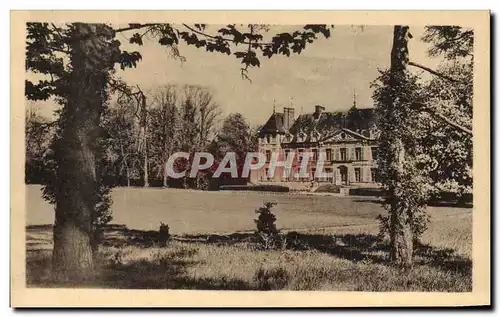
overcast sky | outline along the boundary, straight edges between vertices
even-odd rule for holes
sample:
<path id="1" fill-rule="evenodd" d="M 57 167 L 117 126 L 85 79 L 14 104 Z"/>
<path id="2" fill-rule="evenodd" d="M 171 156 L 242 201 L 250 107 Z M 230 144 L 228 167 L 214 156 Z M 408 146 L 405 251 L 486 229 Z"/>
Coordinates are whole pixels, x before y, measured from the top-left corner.
<path id="1" fill-rule="evenodd" d="M 250 82 L 241 78 L 240 70 L 241 64 L 234 57 L 216 53 L 208 53 L 203 49 L 198 49 L 184 45 L 179 46 L 180 52 L 186 59 L 184 63 L 171 57 L 165 48 L 151 41 L 146 41 L 143 47 L 128 44 L 124 35 L 118 35 L 118 39 L 124 44 L 123 49 L 140 51 L 143 57 L 137 68 L 117 72 L 130 85 L 138 84 L 144 90 L 171 83 L 176 84 L 193 84 L 205 86 L 211 89 L 224 115 L 234 112 L 241 112 L 252 125 L 263 124 L 272 112 L 274 102 L 278 111 L 282 111 L 283 106 L 293 106 L 296 110 L 296 114 L 311 112 L 317 103 L 326 107 L 327 111 L 346 110 L 352 106 L 354 89 L 356 91 L 358 107 L 372 107 L 370 83 L 377 77 L 379 68 L 387 68 L 389 64 L 393 26 L 335 26 L 329 39 L 320 38 L 299 55 L 293 55 L 288 58 L 284 56 L 262 57 L 260 68 L 252 68 L 249 72 Z M 413 37 L 409 43 L 410 59 L 416 62 L 435 67 L 439 61 L 430 59 L 426 56 L 427 44 L 420 41 L 424 27 L 409 27 Z M 36 107 L 42 115 L 50 116 L 54 108 L 52 102 L 36 103 Z M 300 28 L 295 26 L 270 27 L 269 34 L 298 29 Z"/>

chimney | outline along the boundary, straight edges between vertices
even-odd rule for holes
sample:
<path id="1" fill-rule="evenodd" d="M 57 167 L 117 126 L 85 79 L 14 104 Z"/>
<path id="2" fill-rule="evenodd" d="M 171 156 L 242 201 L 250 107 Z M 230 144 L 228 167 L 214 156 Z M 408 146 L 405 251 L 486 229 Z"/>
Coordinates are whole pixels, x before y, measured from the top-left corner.
<path id="1" fill-rule="evenodd" d="M 315 108 L 315 113 L 320 114 L 325 110 L 325 107 L 324 107 L 320 105 L 316 105 Z"/>
<path id="2" fill-rule="evenodd" d="M 284 116 L 283 114 L 284 120 L 284 127 L 287 132 L 292 125 L 293 125 L 294 121 L 294 108 L 288 107 L 284 107 Z"/>
<path id="3" fill-rule="evenodd" d="M 316 105 L 315 107 L 315 111 L 313 115 L 313 116 L 315 120 L 320 119 L 318 118 L 322 115 L 321 114 L 325 109 L 326 108 L 320 105 Z"/>

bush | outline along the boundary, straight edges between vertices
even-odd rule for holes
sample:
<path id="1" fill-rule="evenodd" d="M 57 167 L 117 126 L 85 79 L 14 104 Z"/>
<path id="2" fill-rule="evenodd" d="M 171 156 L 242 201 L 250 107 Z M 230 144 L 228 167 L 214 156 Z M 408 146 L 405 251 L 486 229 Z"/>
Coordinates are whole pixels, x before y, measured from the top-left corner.
<path id="1" fill-rule="evenodd" d="M 261 207 L 254 211 L 259 214 L 258 218 L 254 220 L 256 224 L 257 228 L 257 234 L 261 243 L 265 249 L 274 249 L 281 246 L 281 237 L 275 223 L 277 219 L 275 215 L 271 212 L 271 208 L 277 204 L 273 202 L 265 202 L 263 207 Z"/>
<path id="2" fill-rule="evenodd" d="M 315 192 L 320 193 L 340 193 L 340 186 L 333 184 L 321 184 L 323 185 L 319 185 L 319 186 L 315 191 Z"/>
<path id="3" fill-rule="evenodd" d="M 254 191 L 258 191 L 277 192 L 288 192 L 290 191 L 289 187 L 280 185 L 221 185 L 220 187 L 219 185 L 219 190 L 237 190 Z"/>
<path id="4" fill-rule="evenodd" d="M 349 191 L 349 195 L 362 196 L 371 196 L 380 197 L 384 196 L 384 192 L 382 188 L 365 188 L 359 187 L 361 188 L 351 188 Z"/>
<path id="5" fill-rule="evenodd" d="M 160 224 L 158 239 L 158 242 L 160 247 L 165 247 L 169 240 L 170 239 L 169 228 L 168 224 L 164 224 L 162 221 Z"/>
<path id="6" fill-rule="evenodd" d="M 430 216 L 424 212 L 418 212 L 413 215 L 411 226 L 413 237 L 413 241 L 415 244 L 419 244 L 423 233 L 427 230 L 430 220 Z M 385 236 L 390 237 L 390 221 L 389 216 L 378 215 L 377 218 L 379 221 L 379 230 L 378 239 L 383 240 Z"/>

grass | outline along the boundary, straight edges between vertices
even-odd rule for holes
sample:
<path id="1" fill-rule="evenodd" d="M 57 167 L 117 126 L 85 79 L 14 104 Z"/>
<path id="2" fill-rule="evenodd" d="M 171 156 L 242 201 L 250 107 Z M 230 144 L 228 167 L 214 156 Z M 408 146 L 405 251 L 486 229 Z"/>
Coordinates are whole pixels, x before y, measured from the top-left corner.
<path id="1" fill-rule="evenodd" d="M 314 196 L 282 194 L 215 192 L 198 192 L 175 190 L 121 188 L 113 192 L 115 225 L 107 227 L 105 240 L 96 257 L 96 280 L 77 287 L 148 289 L 287 290 L 382 291 L 443 291 L 468 292 L 472 290 L 472 209 L 430 206 L 431 223 L 415 253 L 415 264 L 412 269 L 402 270 L 388 264 L 388 242 L 377 240 L 378 226 L 375 217 L 384 211 L 380 204 L 367 198 Z M 40 198 L 39 187 L 28 186 L 27 266 L 27 284 L 31 287 L 61 287 L 52 283 L 50 277 L 50 260 L 52 245 L 52 227 L 44 224 L 52 223 L 53 209 Z M 287 248 L 280 250 L 262 250 L 253 237 L 255 209 L 261 206 L 263 201 L 276 201 L 280 204 L 273 209 L 278 218 L 277 226 L 287 233 Z M 166 247 L 160 249 L 155 241 L 160 220 L 170 225 L 173 238 Z"/>
<path id="2" fill-rule="evenodd" d="M 130 229 L 157 230 L 160 222 L 167 223 L 170 227 L 170 232 L 174 234 L 191 234 L 233 232 L 254 230 L 255 209 L 263 205 L 266 200 L 279 203 L 272 209 L 278 218 L 277 227 L 287 229 L 306 229 L 377 224 L 376 217 L 384 211 L 381 205 L 373 202 L 373 198 L 365 197 L 339 197 L 283 193 L 241 192 L 208 192 L 178 189 L 142 188 L 115 188 L 112 193 L 113 223 L 126 225 Z M 54 222 L 54 209 L 41 196 L 40 186 L 30 185 L 27 189 L 26 199 L 27 207 L 27 225 L 50 224 Z M 437 218 L 451 214 L 462 213 L 471 209 L 445 207 L 429 207 L 430 215 Z"/>
<path id="3" fill-rule="evenodd" d="M 97 258 L 97 279 L 79 287 L 88 287 L 134 289 L 195 289 L 230 290 L 324 290 L 347 291 L 439 291 L 468 292 L 472 290 L 472 265 L 470 257 L 445 247 L 437 247 L 427 244 L 417 247 L 414 267 L 403 271 L 387 262 L 387 243 L 378 241 L 371 233 L 331 233 L 292 232 L 288 234 L 290 241 L 286 250 L 263 250 L 252 240 L 253 234 L 211 235 L 189 235 L 177 236 L 164 248 L 155 247 L 153 233 L 130 230 L 123 227 L 108 230 L 106 242 L 100 249 Z M 50 228 L 28 228 L 29 240 L 27 266 L 27 282 L 29 286 L 46 287 L 63 286 L 50 283 L 50 245 L 46 243 L 51 233 Z M 460 249 L 467 253 L 469 240 L 461 234 L 461 230 L 452 230 L 448 237 L 453 237 L 453 244 L 464 244 Z M 428 232 L 429 240 L 437 238 L 433 232 Z"/>

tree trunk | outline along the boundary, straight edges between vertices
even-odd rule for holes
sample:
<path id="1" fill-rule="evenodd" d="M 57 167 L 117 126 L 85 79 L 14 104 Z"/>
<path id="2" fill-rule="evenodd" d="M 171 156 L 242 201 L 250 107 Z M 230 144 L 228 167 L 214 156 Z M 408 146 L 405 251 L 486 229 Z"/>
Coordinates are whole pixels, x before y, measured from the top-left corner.
<path id="1" fill-rule="evenodd" d="M 407 267 L 412 265 L 413 259 L 413 240 L 410 217 L 412 211 L 407 203 L 406 205 L 404 191 L 402 190 L 402 179 L 405 173 L 405 148 L 404 143 L 400 136 L 397 132 L 390 133 L 391 143 L 389 156 L 392 163 L 390 169 L 391 185 L 389 188 L 389 200 L 391 201 L 390 220 L 390 234 L 391 244 L 390 257 L 393 262 L 398 265 Z M 395 26 L 394 31 L 394 37 L 391 55 L 391 66 L 390 70 L 391 82 L 392 87 L 398 86 L 396 81 L 404 78 L 409 59 L 408 52 L 408 26 Z M 396 118 L 398 113 L 407 110 L 403 109 L 404 105 L 396 101 L 398 98 L 397 92 L 393 91 L 390 106 L 390 114 Z M 405 123 L 400 120 L 393 120 L 394 125 Z M 398 127 L 394 127 L 396 131 Z"/>
<path id="2" fill-rule="evenodd" d="M 92 279 L 94 271 L 92 257 L 91 239 L 92 235 L 92 219 L 98 191 L 95 157 L 101 112 L 106 99 L 106 85 L 110 67 L 109 60 L 111 45 L 104 39 L 113 37 L 105 25 L 74 23 L 71 29 L 71 60 L 72 72 L 68 81 L 68 93 L 65 106 L 60 119 L 61 135 L 56 145 L 57 174 L 57 181 L 55 185 L 55 206 L 54 245 L 52 261 L 54 280 L 58 282 L 76 282 Z"/>
<path id="3" fill-rule="evenodd" d="M 143 143 L 144 149 L 143 147 L 144 153 L 144 187 L 149 187 L 149 182 L 148 163 L 148 157 L 147 138 L 147 130 L 145 126 L 144 128 L 144 139 Z"/>
<path id="4" fill-rule="evenodd" d="M 148 154 L 147 135 L 148 131 L 147 130 L 147 100 L 145 95 L 141 90 L 140 108 L 141 108 L 140 125 L 143 132 L 143 138 L 142 149 L 144 157 L 144 163 L 143 167 L 144 171 L 144 187 L 149 187 L 149 183 L 148 162 Z"/>
<path id="5" fill-rule="evenodd" d="M 163 186 L 164 188 L 168 188 L 168 175 L 167 171 L 166 162 L 162 164 L 163 166 Z"/>

